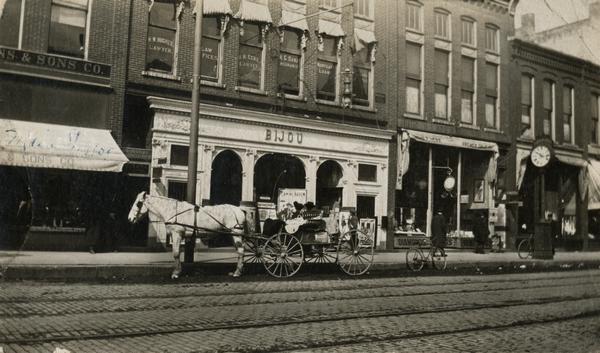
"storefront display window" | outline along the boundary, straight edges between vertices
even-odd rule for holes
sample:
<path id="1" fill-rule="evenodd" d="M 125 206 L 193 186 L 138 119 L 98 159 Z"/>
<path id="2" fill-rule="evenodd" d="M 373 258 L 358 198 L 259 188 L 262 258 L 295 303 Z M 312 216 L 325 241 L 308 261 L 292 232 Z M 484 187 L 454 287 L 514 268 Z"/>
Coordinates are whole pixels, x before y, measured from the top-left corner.
<path id="1" fill-rule="evenodd" d="M 20 28 L 21 16 L 22 0 L 5 0 L 3 11 L 1 11 L 0 22 L 0 45 L 14 48 L 19 47 Z"/>
<path id="2" fill-rule="evenodd" d="M 85 56 L 87 23 L 88 11 L 88 0 L 71 0 L 67 2 L 63 1 L 53 1 L 51 7 L 51 17 L 48 44 L 48 52 L 58 54 L 83 58 Z"/>
<path id="3" fill-rule="evenodd" d="M 406 173 L 402 177 L 402 190 L 397 191 L 395 213 L 397 229 L 403 231 L 414 231 L 425 232 L 427 227 L 428 187 L 428 165 L 429 145 L 416 142 L 411 142 L 409 151 L 410 165 Z"/>
<path id="4" fill-rule="evenodd" d="M 155 70 L 165 72 L 171 74 L 175 74 L 175 69 L 177 37 L 177 8 L 175 0 L 155 0 L 151 8 L 149 17 L 147 41 L 146 56 L 146 70 Z"/>
<path id="5" fill-rule="evenodd" d="M 239 55 L 238 62 L 238 86 L 252 89 L 261 90 L 264 67 L 263 56 L 264 47 L 262 30 L 261 25 L 252 23 L 244 23 L 243 37 L 240 33 Z"/>

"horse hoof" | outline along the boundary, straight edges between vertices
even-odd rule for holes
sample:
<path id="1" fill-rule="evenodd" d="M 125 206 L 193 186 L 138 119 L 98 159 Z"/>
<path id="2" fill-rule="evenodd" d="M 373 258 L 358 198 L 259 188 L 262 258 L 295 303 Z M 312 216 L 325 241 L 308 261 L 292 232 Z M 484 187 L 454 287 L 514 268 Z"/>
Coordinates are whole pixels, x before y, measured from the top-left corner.
<path id="1" fill-rule="evenodd" d="M 236 271 L 237 272 L 229 272 L 229 276 L 231 276 L 235 278 L 237 278 L 241 276 L 241 273 Z"/>
<path id="2" fill-rule="evenodd" d="M 172 274 L 171 279 L 178 279 L 179 277 L 179 275 L 177 274 Z"/>

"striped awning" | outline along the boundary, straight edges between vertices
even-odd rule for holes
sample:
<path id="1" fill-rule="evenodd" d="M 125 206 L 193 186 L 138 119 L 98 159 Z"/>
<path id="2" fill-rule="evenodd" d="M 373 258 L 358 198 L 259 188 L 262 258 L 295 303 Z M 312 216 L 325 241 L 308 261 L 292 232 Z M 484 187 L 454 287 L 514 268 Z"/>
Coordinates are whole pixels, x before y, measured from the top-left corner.
<path id="1" fill-rule="evenodd" d="M 600 209 L 600 161 L 594 159 L 590 159 L 587 169 L 587 175 L 588 197 L 589 195 L 588 204 L 588 210 L 593 210 Z"/>
<path id="2" fill-rule="evenodd" d="M 285 10 L 282 10 L 282 16 L 279 24 L 280 28 L 282 26 L 293 28 L 303 31 L 308 31 L 308 24 L 304 15 L 299 13 Z"/>
<path id="3" fill-rule="evenodd" d="M 272 18 L 268 8 L 266 5 L 253 2 L 246 0 L 242 0 L 240 4 L 239 10 L 234 17 L 240 20 L 258 22 L 272 24 Z"/>
<path id="4" fill-rule="evenodd" d="M 339 23 L 335 22 L 328 21 L 323 19 L 319 19 L 319 27 L 318 31 L 320 34 L 324 34 L 335 37 L 343 37 L 346 35 L 341 26 Z"/>
<path id="5" fill-rule="evenodd" d="M 357 52 L 372 44 L 377 42 L 374 32 L 356 28 L 354 30 L 354 47 Z"/>

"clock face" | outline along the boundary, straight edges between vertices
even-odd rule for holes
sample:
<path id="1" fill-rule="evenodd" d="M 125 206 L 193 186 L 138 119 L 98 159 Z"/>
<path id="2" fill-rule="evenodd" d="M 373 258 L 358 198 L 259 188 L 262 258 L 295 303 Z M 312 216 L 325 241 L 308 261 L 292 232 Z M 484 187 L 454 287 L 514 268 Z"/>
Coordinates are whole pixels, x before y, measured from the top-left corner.
<path id="1" fill-rule="evenodd" d="M 551 153 L 550 149 L 546 146 L 541 145 L 534 148 L 531 153 L 531 160 L 534 166 L 538 167 L 542 167 L 546 166 L 549 162 L 551 157 Z"/>

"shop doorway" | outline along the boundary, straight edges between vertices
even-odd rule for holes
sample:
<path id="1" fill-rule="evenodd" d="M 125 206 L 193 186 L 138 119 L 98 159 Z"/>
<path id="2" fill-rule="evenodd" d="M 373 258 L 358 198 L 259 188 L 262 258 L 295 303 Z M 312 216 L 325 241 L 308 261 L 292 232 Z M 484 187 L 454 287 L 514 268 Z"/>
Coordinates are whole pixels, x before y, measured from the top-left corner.
<path id="1" fill-rule="evenodd" d="M 255 165 L 254 172 L 254 183 L 255 201 L 264 201 L 276 203 L 278 198 L 278 190 L 286 188 L 305 189 L 306 175 L 303 163 L 299 158 L 291 155 L 274 153 L 265 155 L 259 158 Z"/>
<path id="2" fill-rule="evenodd" d="M 448 227 L 448 231 L 452 233 L 457 230 L 457 214 L 456 189 L 459 151 L 457 149 L 446 147 L 432 146 L 432 180 L 433 184 L 432 201 L 433 201 L 432 208 L 433 214 L 441 211 L 446 219 Z M 453 177 L 454 182 L 450 181 Z"/>
<path id="3" fill-rule="evenodd" d="M 0 204 L 0 249 L 18 249 L 22 244 L 25 236 L 32 220 L 32 200 L 29 190 L 29 179 L 25 168 L 15 167 L 0 166 L 0 194 L 3 200 Z"/>
<path id="4" fill-rule="evenodd" d="M 239 156 L 234 152 L 230 150 L 225 150 L 218 154 L 212 163 L 210 198 L 211 205 L 226 204 L 230 204 L 239 206 L 242 198 L 242 165 Z"/>
<path id="5" fill-rule="evenodd" d="M 342 206 L 342 199 L 343 189 L 341 182 L 343 175 L 343 169 L 336 161 L 328 160 L 320 165 L 317 171 L 317 179 L 316 202 L 318 207 L 324 210 L 327 215 L 328 211 L 338 206 L 338 208 Z"/>

